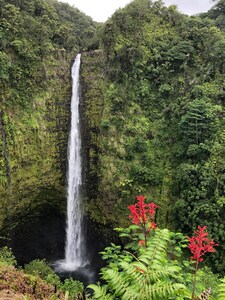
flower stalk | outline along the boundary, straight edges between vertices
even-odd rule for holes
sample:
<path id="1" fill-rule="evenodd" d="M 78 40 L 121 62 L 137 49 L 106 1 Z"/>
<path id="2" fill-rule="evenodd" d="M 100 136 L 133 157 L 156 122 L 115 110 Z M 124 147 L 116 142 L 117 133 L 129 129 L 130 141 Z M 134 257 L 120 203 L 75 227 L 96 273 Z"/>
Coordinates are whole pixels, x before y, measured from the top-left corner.
<path id="1" fill-rule="evenodd" d="M 156 210 L 158 207 L 154 202 L 147 204 L 145 202 L 146 197 L 139 195 L 140 196 L 136 196 L 136 197 L 138 201 L 136 204 L 128 206 L 128 210 L 129 209 L 131 213 L 129 217 L 130 218 L 132 219 L 132 223 L 140 226 L 144 237 L 144 240 L 139 240 L 139 245 L 143 245 L 147 248 L 147 237 L 151 230 L 155 229 L 157 227 L 154 221 L 155 214 Z"/>
<path id="2" fill-rule="evenodd" d="M 207 238 L 208 234 L 207 230 L 205 233 L 207 226 L 198 226 L 198 230 L 194 231 L 194 236 L 190 238 L 188 238 L 189 242 L 188 248 L 189 248 L 192 254 L 191 259 L 195 261 L 195 269 L 193 286 L 192 293 L 192 300 L 194 300 L 195 296 L 196 283 L 198 267 L 199 267 L 199 262 L 203 262 L 203 256 L 207 253 L 211 253 L 215 252 L 215 251 L 214 247 L 219 245 L 215 243 L 213 239 L 211 240 Z"/>

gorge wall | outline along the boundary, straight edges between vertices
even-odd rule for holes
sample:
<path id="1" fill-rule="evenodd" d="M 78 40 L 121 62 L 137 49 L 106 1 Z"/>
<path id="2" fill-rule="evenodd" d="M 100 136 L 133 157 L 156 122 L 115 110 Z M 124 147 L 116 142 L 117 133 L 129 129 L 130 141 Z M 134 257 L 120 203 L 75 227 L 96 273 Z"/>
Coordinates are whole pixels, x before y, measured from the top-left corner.
<path id="1" fill-rule="evenodd" d="M 65 179 L 67 160 L 67 149 L 68 133 L 70 114 L 70 97 L 71 93 L 70 74 L 71 57 L 62 57 L 58 57 L 58 62 L 51 71 L 54 74 L 51 79 L 47 89 L 33 99 L 32 107 L 27 113 L 21 110 L 12 109 L 13 111 L 4 106 L 1 107 L 2 114 L 1 131 L 2 135 L 5 136 L 5 142 L 2 146 L 3 173 L 0 187 L 1 207 L 0 216 L 3 237 L 8 237 L 12 238 L 14 247 L 14 243 L 23 245 L 24 248 L 29 248 L 28 244 L 32 244 L 47 232 L 50 239 L 55 240 L 64 234 L 64 215 L 66 204 Z M 57 229 L 53 227 L 58 223 L 61 225 L 56 225 Z M 53 247 L 56 249 L 60 247 Z"/>
<path id="2" fill-rule="evenodd" d="M 65 232 L 66 190 L 67 147 L 70 116 L 71 84 L 70 70 L 73 60 L 78 52 L 89 44 L 94 36 L 96 24 L 89 17 L 67 4 L 54 1 L 17 1 L 11 0 L 9 1 L 1 1 L 0 6 L 1 15 L 0 24 L 0 62 L 1 66 L 0 71 L 0 219 L 1 245 L 7 244 L 12 247 L 19 262 L 27 262 L 33 258 L 44 257 L 51 259 L 63 257 Z"/>

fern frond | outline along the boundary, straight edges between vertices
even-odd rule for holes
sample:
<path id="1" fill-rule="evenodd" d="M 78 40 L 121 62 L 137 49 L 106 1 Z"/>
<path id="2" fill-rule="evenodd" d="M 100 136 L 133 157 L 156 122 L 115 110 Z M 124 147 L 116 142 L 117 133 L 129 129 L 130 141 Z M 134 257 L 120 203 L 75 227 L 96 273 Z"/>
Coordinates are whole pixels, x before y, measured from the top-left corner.
<path id="1" fill-rule="evenodd" d="M 139 262 L 135 262 L 128 264 L 130 263 L 125 262 L 121 262 L 120 267 L 121 265 L 121 267 L 127 275 L 130 281 L 135 283 L 140 286 L 143 281 L 144 278 L 145 280 L 145 275 L 147 271 L 147 270 L 146 266 L 143 263 Z"/>
<path id="2" fill-rule="evenodd" d="M 165 266 L 167 267 L 163 267 L 161 270 L 155 269 L 157 270 L 152 269 L 148 269 L 147 273 L 146 274 L 146 280 L 148 284 L 151 284 L 158 281 L 163 280 L 166 278 L 169 278 L 176 277 L 176 273 L 179 273 L 180 268 L 176 266 Z"/>
<path id="3" fill-rule="evenodd" d="M 161 280 L 167 277 L 175 277 L 177 272 L 178 274 L 180 270 L 180 267 L 176 266 L 161 266 L 159 270 L 159 268 L 152 268 L 151 266 L 147 266 L 144 264 L 138 261 L 129 264 L 123 261 L 120 265 L 127 274 L 131 280 L 136 281 L 136 283 L 140 285 L 143 280 L 143 279 L 149 284 L 153 283 L 159 280 Z"/>
<path id="4" fill-rule="evenodd" d="M 222 280 L 221 278 L 221 282 L 218 286 L 218 300 L 224 300 L 225 298 L 225 276 Z"/>
<path id="5" fill-rule="evenodd" d="M 161 265 L 163 261 L 164 261 L 167 254 L 167 246 L 170 239 L 170 232 L 166 229 L 162 229 L 164 230 L 156 230 L 155 234 L 148 246 L 145 252 L 143 253 L 139 256 L 139 260 L 147 265 L 151 265 L 152 266 L 156 265 L 157 266 Z"/>
<path id="6" fill-rule="evenodd" d="M 105 273 L 104 279 L 107 280 L 109 288 L 113 290 L 114 291 L 114 295 L 118 297 L 122 297 L 123 293 L 124 295 L 127 289 L 128 291 L 128 287 L 131 285 L 135 288 L 129 296 L 130 298 L 128 299 L 132 299 L 133 294 L 138 287 L 138 284 L 137 286 L 133 284 L 132 285 L 132 281 L 128 274 L 125 272 L 119 272 L 116 270 L 112 270 L 108 269 Z"/>
<path id="7" fill-rule="evenodd" d="M 187 292 L 186 287 L 182 284 L 174 283 L 158 282 L 153 285 L 146 285 L 139 287 L 139 290 L 134 290 L 134 286 L 129 286 L 126 290 L 124 294 L 122 295 L 121 300 L 131 300 L 129 299 L 136 300 L 168 300 L 170 296 L 173 297 L 180 296 L 189 297 L 190 299 L 190 293 Z"/>
<path id="8" fill-rule="evenodd" d="M 105 285 L 101 286 L 93 284 L 91 284 L 87 287 L 90 288 L 94 291 L 94 299 L 105 300 L 115 300 L 115 299 L 111 294 L 107 293 L 107 287 Z"/>
<path id="9" fill-rule="evenodd" d="M 166 300 L 171 296 L 175 296 L 184 295 L 186 290 L 186 287 L 182 284 L 176 283 L 158 282 L 154 283 L 156 284 L 150 285 L 146 285 L 144 289 L 141 291 L 140 298 L 138 299 L 142 300 L 146 299 L 151 300 L 162 300 L 166 299 Z"/>

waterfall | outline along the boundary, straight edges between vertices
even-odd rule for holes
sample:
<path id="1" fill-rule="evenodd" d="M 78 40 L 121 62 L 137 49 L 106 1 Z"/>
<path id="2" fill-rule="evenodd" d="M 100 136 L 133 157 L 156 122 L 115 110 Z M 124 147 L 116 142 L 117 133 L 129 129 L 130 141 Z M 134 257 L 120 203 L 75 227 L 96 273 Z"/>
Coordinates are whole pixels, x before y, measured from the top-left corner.
<path id="1" fill-rule="evenodd" d="M 79 75 L 81 56 L 82 55 L 78 54 L 72 67 L 72 87 L 71 110 L 71 123 L 70 134 L 68 144 L 68 157 L 67 186 L 67 224 L 66 235 L 65 258 L 60 264 L 61 269 L 68 271 L 74 271 L 80 268 L 86 264 L 84 246 L 84 239 L 82 231 L 82 222 L 83 216 L 81 198 L 82 176 L 81 153 L 81 136 L 80 129 L 79 106 Z"/>

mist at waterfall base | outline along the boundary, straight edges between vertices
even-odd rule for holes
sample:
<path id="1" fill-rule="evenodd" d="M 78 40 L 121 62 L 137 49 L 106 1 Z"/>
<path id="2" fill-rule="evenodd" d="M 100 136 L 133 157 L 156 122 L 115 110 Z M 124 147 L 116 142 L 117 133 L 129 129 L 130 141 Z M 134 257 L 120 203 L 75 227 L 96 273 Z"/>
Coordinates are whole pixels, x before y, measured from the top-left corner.
<path id="1" fill-rule="evenodd" d="M 91 265 L 90 258 L 87 254 L 86 239 L 86 229 L 84 225 L 83 207 L 82 174 L 81 136 L 80 119 L 79 109 L 80 99 L 80 90 L 79 83 L 80 79 L 79 72 L 80 74 L 81 55 L 78 54 L 72 67 L 72 86 L 71 109 L 71 124 L 68 145 L 68 160 L 67 183 L 67 220 L 66 235 L 65 258 L 55 263 L 54 267 L 56 272 L 62 277 L 73 277 L 82 281 L 85 283 L 89 283 L 95 281 L 96 275 Z"/>
<path id="2" fill-rule="evenodd" d="M 94 225 L 91 220 L 84 220 L 85 226 L 84 232 L 86 236 L 86 244 L 87 264 L 78 268 L 74 270 L 67 270 L 63 268 L 63 264 L 64 260 L 60 260 L 56 262 L 53 262 L 52 266 L 53 266 L 55 271 L 62 280 L 66 279 L 71 277 L 76 280 L 80 280 L 86 286 L 91 283 L 94 283 L 100 280 L 98 275 L 101 267 L 105 266 L 105 262 L 103 261 L 99 252 L 104 250 L 104 248 L 110 244 L 107 241 L 103 240 L 99 233 L 93 229 Z M 90 230 L 86 229 L 90 226 Z"/>

